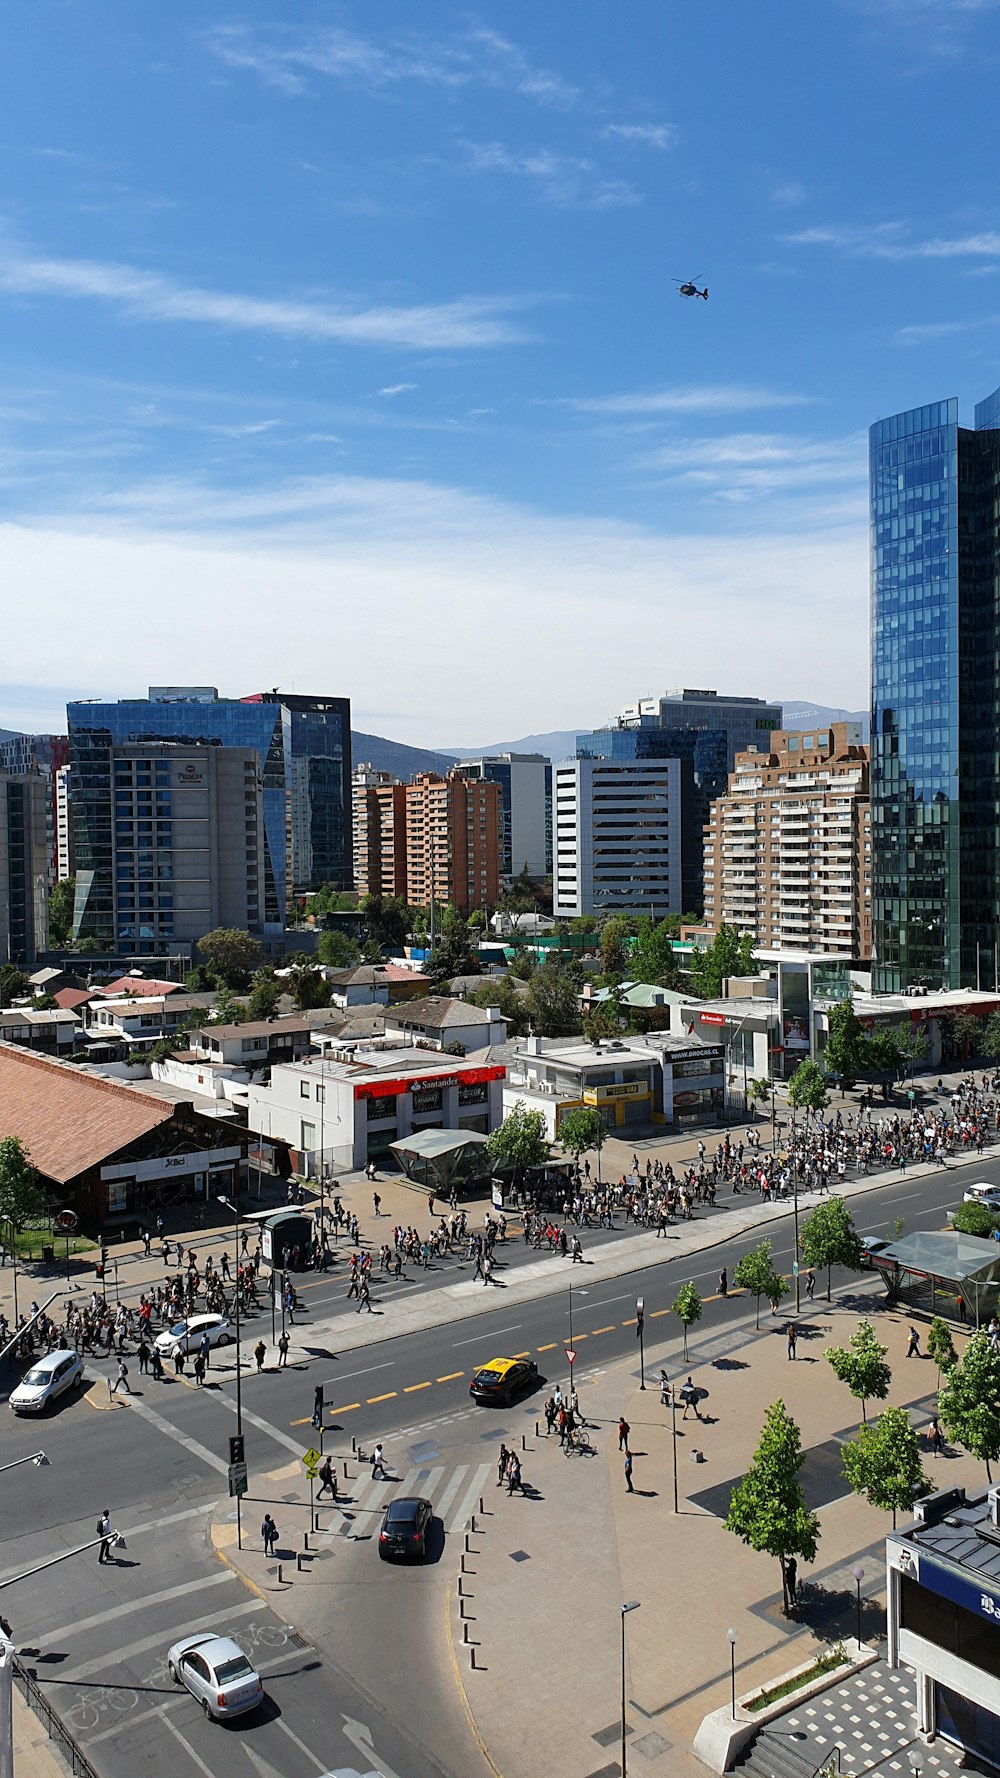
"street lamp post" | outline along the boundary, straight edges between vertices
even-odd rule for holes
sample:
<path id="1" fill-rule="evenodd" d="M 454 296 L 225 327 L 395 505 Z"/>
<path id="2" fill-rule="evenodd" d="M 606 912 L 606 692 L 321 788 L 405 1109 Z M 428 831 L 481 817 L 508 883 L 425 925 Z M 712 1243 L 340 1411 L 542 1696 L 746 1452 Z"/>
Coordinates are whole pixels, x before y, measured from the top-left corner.
<path id="1" fill-rule="evenodd" d="M 731 1710 L 733 1722 L 736 1718 L 736 1683 L 735 1654 L 737 1635 L 735 1629 L 731 1628 L 727 1630 L 727 1638 L 730 1646 L 731 1686 Z"/>
<path id="2" fill-rule="evenodd" d="M 646 1387 L 644 1373 L 644 1297 L 638 1297 L 636 1302 L 637 1320 L 637 1334 L 639 1342 L 640 1356 L 640 1390 L 645 1391 Z"/>
<path id="3" fill-rule="evenodd" d="M 626 1717 L 626 1634 L 625 1621 L 628 1614 L 638 1608 L 641 1602 L 634 1600 L 623 1602 L 621 1606 L 621 1778 L 626 1778 L 626 1736 L 627 1732 Z"/>
<path id="4" fill-rule="evenodd" d="M 243 1437 L 242 1417 L 241 1323 L 240 1211 L 237 1192 L 233 1201 L 220 1194 L 217 1201 L 233 1212 L 235 1217 L 236 1247 L 235 1317 L 236 1333 L 236 1395 L 237 1435 Z M 238 1548 L 242 1549 L 241 1495 L 236 1494 Z"/>
<path id="5" fill-rule="evenodd" d="M 0 1474 L 26 1463 L 31 1463 L 36 1467 L 42 1467 L 49 1466 L 49 1460 L 44 1452 L 40 1451 L 29 1455 L 0 1466 Z"/>
<path id="6" fill-rule="evenodd" d="M 862 1638 L 861 1631 L 862 1627 L 861 1616 L 862 1611 L 861 1586 L 865 1573 L 863 1566 L 857 1565 L 852 1571 L 856 1584 L 856 1626 L 858 1647 L 860 1652 Z"/>
<path id="7" fill-rule="evenodd" d="M 573 1346 L 573 1321 L 572 1317 L 573 1285 L 571 1280 L 569 1286 L 569 1304 L 568 1321 L 569 1331 L 567 1353 L 573 1356 L 568 1356 L 569 1372 L 569 1395 L 572 1399 L 573 1389 L 573 1370 L 575 1359 L 575 1350 Z"/>
<path id="8" fill-rule="evenodd" d="M 677 1453 L 676 1398 L 676 1385 L 672 1385 L 670 1389 L 671 1424 L 673 1464 L 673 1495 L 675 1516 L 679 1511 Z"/>

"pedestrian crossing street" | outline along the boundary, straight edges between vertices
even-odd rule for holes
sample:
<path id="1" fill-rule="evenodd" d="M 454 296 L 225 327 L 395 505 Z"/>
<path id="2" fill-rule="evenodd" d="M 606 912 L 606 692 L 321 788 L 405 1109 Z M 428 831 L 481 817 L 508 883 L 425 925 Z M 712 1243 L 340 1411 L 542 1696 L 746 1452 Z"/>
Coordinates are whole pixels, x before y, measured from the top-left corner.
<path id="1" fill-rule="evenodd" d="M 480 1497 L 496 1480 L 496 1464 L 486 1463 L 412 1467 L 401 1475 L 390 1470 L 390 1480 L 376 1482 L 363 1476 L 339 1485 L 339 1498 L 335 1505 L 327 1496 L 315 1503 L 320 1522 L 330 1513 L 332 1522 L 317 1534 L 316 1541 L 320 1548 L 341 1539 L 359 1541 L 377 1535 L 381 1513 L 388 1502 L 397 1497 L 418 1496 L 431 1500 L 437 1518 L 443 1522 L 447 1532 L 454 1533 L 467 1529 Z"/>

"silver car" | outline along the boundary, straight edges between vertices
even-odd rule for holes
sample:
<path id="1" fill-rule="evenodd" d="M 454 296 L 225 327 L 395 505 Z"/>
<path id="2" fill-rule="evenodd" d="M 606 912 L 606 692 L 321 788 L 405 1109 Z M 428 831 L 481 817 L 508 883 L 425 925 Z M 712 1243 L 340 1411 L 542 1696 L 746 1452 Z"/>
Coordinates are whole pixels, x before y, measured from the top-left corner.
<path id="1" fill-rule="evenodd" d="M 173 1682 L 185 1685 L 202 1707 L 206 1716 L 213 1721 L 243 1714 L 254 1709 L 261 1703 L 264 1693 L 263 1681 L 239 1645 L 230 1638 L 210 1632 L 200 1632 L 176 1642 L 168 1651 L 168 1669 Z"/>
<path id="2" fill-rule="evenodd" d="M 83 1383 L 84 1369 L 80 1356 L 71 1349 L 58 1349 L 32 1361 L 29 1369 L 9 1395 L 9 1406 L 18 1414 L 43 1412 L 64 1392 Z"/>

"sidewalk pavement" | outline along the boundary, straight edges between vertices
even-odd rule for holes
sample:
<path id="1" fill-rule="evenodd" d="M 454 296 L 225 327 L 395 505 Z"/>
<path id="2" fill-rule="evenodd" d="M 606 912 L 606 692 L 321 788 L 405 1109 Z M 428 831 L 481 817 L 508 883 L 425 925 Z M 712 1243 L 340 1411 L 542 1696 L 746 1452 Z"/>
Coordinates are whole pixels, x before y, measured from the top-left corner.
<path id="1" fill-rule="evenodd" d="M 67 1778 L 67 1767 L 57 1755 L 44 1727 L 25 1702 L 15 1686 L 13 1694 L 13 1763 L 17 1778 Z"/>
<path id="2" fill-rule="evenodd" d="M 730 1702 L 730 1628 L 735 1631 L 737 1695 L 776 1678 L 855 1629 L 855 1563 L 863 1557 L 864 1638 L 884 1632 L 884 1541 L 891 1519 L 847 1492 L 836 1445 L 856 1427 L 857 1405 L 822 1357 L 827 1344 L 844 1344 L 864 1312 L 872 1318 L 895 1372 L 886 1405 L 915 1406 L 917 1430 L 927 1425 L 938 1374 L 928 1359 L 906 1361 L 906 1319 L 851 1286 L 830 1304 L 815 1301 L 799 1319 L 798 1358 L 788 1362 L 782 1313 L 755 1332 L 752 1314 L 739 1329 L 691 1343 L 691 1362 L 684 1363 L 679 1339 L 648 1353 L 646 1393 L 637 1389 L 637 1363 L 589 1377 L 579 1390 L 596 1454 L 564 1455 L 555 1437 L 529 1435 L 522 1462 L 527 1498 L 499 1495 L 472 1542 L 465 1602 L 453 1601 L 452 1634 L 464 1693 L 495 1768 L 505 1777 L 610 1778 L 619 1772 L 622 1602 L 636 1600 L 640 1607 L 625 1618 L 629 1744 L 631 1769 L 654 1778 L 705 1778 L 691 1745 L 704 1715 Z M 783 1618 L 778 1562 L 747 1548 L 723 1527 L 730 1489 L 753 1456 L 766 1408 L 780 1396 L 798 1423 L 805 1448 L 813 1448 L 809 1480 L 823 1529 L 816 1564 L 798 1566 L 801 1608 L 796 1621 Z M 661 1362 L 675 1379 L 691 1372 L 702 1391 L 701 1422 L 677 1413 L 679 1514 L 673 1514 L 672 1430 L 655 1381 Z M 933 1486 L 985 1487 L 983 1468 L 959 1451 L 936 1461 L 925 1451 L 925 1469 Z M 627 1493 L 616 1427 L 619 1413 L 630 1422 L 635 1493 Z M 532 1701 L 531 1721 L 509 1706 L 512 1698 Z"/>

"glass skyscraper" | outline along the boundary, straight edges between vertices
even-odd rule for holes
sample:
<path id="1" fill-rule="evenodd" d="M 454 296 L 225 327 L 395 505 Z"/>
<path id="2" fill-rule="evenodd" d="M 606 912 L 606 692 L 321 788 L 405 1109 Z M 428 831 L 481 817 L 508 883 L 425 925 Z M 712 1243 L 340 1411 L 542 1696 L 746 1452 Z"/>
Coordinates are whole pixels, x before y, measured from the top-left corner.
<path id="1" fill-rule="evenodd" d="M 872 731 L 871 735 L 873 982 L 877 991 L 993 985 L 998 972 L 998 728 L 1000 717 L 1000 396 L 999 389 L 975 407 L 975 430 L 959 427 L 957 399 L 934 403 L 880 421 L 870 429 Z"/>
<path id="2" fill-rule="evenodd" d="M 285 780 L 289 799 L 289 897 L 303 896 L 328 884 L 345 891 L 353 888 L 351 715 L 349 699 L 287 694 L 273 690 L 245 701 L 261 705 L 277 705 L 280 709 Z"/>

